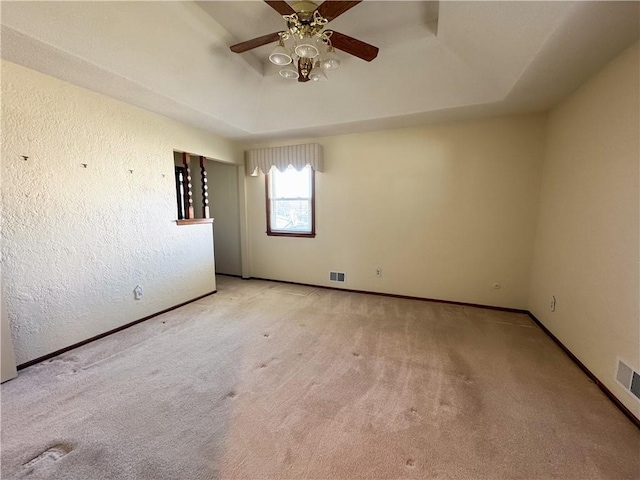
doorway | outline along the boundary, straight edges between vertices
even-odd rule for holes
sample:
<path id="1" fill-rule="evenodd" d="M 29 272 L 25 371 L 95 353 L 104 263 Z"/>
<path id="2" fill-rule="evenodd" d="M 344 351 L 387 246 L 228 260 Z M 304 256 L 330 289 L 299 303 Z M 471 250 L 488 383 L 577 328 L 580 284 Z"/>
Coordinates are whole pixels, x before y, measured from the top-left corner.
<path id="1" fill-rule="evenodd" d="M 242 276 L 241 240 L 240 231 L 240 211 L 239 170 L 238 165 L 225 163 L 208 159 L 206 166 L 209 189 L 209 204 L 213 219 L 215 268 L 216 274 L 222 274 L 238 276 Z"/>

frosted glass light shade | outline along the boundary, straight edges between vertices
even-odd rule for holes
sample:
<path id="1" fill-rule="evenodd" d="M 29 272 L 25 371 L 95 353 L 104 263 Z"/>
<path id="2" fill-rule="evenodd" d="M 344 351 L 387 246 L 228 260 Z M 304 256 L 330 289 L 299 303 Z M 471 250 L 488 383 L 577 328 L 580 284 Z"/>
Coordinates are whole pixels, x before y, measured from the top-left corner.
<path id="1" fill-rule="evenodd" d="M 295 48 L 295 54 L 303 58 L 315 58 L 319 53 L 317 47 L 312 44 L 312 38 L 305 37 Z"/>
<path id="2" fill-rule="evenodd" d="M 324 70 L 337 70 L 340 66 L 340 61 L 337 56 L 333 50 L 329 50 L 320 57 L 320 67 Z"/>
<path id="3" fill-rule="evenodd" d="M 316 62 L 316 65 L 314 66 L 309 74 L 309 79 L 315 82 L 323 81 L 327 81 L 327 77 L 320 67 L 319 62 Z"/>
<path id="4" fill-rule="evenodd" d="M 284 68 L 279 71 L 279 73 L 283 78 L 295 80 L 299 77 L 299 73 L 295 70 L 292 68 Z"/>
<path id="5" fill-rule="evenodd" d="M 287 50 L 284 46 L 278 44 L 275 48 L 271 54 L 270 53 L 269 59 L 273 64 L 281 66 L 287 65 L 291 63 L 292 59 Z"/>

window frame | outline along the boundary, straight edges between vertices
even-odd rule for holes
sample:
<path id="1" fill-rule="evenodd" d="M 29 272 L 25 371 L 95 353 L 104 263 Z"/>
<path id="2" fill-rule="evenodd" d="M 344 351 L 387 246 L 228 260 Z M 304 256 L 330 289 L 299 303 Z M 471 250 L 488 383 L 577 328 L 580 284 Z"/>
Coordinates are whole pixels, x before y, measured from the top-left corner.
<path id="1" fill-rule="evenodd" d="M 306 238 L 315 238 L 316 234 L 315 209 L 315 200 L 316 196 L 315 191 L 315 171 L 310 165 L 309 167 L 311 174 L 311 232 L 288 232 L 271 229 L 271 212 L 272 208 L 270 195 L 271 185 L 271 176 L 268 171 L 265 175 L 265 187 L 266 209 L 266 223 L 267 227 L 266 234 L 269 236 Z"/>

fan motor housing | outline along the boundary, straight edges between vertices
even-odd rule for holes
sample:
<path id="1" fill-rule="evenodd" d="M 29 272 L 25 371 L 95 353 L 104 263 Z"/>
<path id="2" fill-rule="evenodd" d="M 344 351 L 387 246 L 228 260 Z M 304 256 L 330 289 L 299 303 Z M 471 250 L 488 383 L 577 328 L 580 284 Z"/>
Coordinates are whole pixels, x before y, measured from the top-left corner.
<path id="1" fill-rule="evenodd" d="M 317 9 L 318 5 L 310 1 L 302 0 L 304 1 L 299 1 L 292 4 L 292 8 L 296 11 L 301 21 L 304 22 L 311 20 L 313 16 L 313 12 Z"/>

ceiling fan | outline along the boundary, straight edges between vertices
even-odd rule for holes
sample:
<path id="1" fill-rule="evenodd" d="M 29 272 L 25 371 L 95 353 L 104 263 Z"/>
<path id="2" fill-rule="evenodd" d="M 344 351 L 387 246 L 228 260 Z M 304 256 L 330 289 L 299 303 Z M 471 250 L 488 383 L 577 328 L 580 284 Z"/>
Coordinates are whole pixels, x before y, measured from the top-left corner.
<path id="1" fill-rule="evenodd" d="M 231 52 L 240 53 L 278 41 L 278 44 L 269 57 L 271 62 L 281 67 L 279 74 L 283 77 L 301 82 L 328 80 L 324 71 L 333 70 L 339 67 L 340 62 L 335 53 L 334 48 L 370 62 L 378 55 L 378 48 L 344 34 L 325 28 L 328 23 L 363 1 L 324 0 L 319 6 L 311 1 L 300 1 L 290 4 L 282 0 L 263 0 L 281 15 L 287 23 L 287 29 L 262 36 L 231 46 Z"/>

